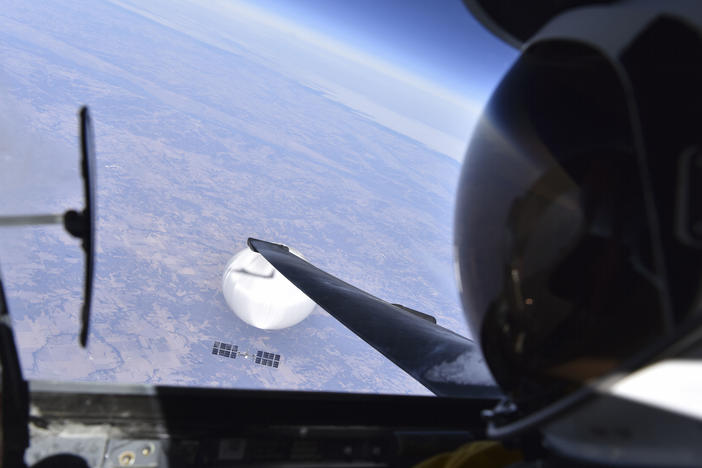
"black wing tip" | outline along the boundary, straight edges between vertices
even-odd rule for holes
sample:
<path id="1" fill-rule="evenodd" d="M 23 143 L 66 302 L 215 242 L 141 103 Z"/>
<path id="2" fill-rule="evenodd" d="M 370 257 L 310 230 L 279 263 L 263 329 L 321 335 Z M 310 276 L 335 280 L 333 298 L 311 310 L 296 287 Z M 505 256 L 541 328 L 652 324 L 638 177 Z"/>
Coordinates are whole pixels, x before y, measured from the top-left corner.
<path id="1" fill-rule="evenodd" d="M 397 303 L 392 303 L 392 305 L 399 308 L 433 324 L 437 324 L 437 321 L 435 317 L 429 314 L 424 313 Z"/>
<path id="2" fill-rule="evenodd" d="M 289 252 L 290 251 L 289 247 L 283 244 L 266 241 L 250 237 L 247 240 L 247 245 L 253 252 L 260 253 L 259 247 L 270 248 L 281 250 L 285 252 Z"/>
<path id="3" fill-rule="evenodd" d="M 266 242 L 261 240 L 249 237 L 247 240 L 247 245 L 251 251 L 259 253 L 258 252 L 258 250 L 255 244 L 259 243 L 260 242 Z"/>

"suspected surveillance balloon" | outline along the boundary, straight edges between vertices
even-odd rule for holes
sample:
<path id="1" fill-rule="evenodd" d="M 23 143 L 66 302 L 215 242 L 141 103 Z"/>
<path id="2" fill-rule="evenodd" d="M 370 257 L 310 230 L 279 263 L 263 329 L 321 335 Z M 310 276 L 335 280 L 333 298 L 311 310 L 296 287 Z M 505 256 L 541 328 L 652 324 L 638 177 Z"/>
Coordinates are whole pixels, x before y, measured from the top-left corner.
<path id="1" fill-rule="evenodd" d="M 248 248 L 246 248 L 233 256 L 226 266 L 223 276 L 222 290 L 226 301 L 233 312 L 246 323 L 261 329 L 272 330 L 286 328 L 297 324 L 306 318 L 315 307 L 315 303 L 275 269 L 264 257 Z M 299 253 L 291 249 L 297 256 L 302 257 Z"/>

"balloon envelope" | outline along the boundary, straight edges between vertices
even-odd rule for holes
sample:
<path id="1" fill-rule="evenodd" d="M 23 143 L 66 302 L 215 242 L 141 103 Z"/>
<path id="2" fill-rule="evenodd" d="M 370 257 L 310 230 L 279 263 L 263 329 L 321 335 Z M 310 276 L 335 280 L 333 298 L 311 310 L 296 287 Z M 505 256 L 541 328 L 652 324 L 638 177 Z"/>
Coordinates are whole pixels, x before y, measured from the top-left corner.
<path id="1" fill-rule="evenodd" d="M 234 313 L 245 322 L 257 328 L 269 330 L 280 329 L 292 326 L 304 320 L 314 309 L 315 303 L 275 269 L 265 258 L 258 253 L 246 248 L 233 256 L 224 270 L 222 287 L 225 300 Z"/>

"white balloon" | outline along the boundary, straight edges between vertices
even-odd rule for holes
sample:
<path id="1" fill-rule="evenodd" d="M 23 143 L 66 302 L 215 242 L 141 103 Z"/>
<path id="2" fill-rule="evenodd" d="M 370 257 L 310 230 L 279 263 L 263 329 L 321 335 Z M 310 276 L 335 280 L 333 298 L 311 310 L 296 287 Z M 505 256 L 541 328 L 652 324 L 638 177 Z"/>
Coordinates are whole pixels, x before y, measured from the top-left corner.
<path id="1" fill-rule="evenodd" d="M 245 322 L 257 328 L 269 330 L 281 329 L 295 325 L 305 319 L 315 307 L 315 303 L 274 268 L 261 254 L 246 248 L 233 256 L 225 268 L 222 283 L 223 294 L 227 303 L 234 313 Z M 299 253 L 291 249 L 293 253 L 301 257 Z"/>

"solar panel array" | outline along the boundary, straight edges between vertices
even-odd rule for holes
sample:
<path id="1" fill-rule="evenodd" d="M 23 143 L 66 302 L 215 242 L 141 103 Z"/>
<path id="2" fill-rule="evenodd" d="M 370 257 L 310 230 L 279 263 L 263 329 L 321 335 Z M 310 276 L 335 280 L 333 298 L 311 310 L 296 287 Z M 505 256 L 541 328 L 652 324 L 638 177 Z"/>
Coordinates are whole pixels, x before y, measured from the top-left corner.
<path id="1" fill-rule="evenodd" d="M 230 358 L 235 359 L 238 353 L 238 346 L 227 343 L 215 341 L 212 350 L 212 354 Z"/>
<path id="2" fill-rule="evenodd" d="M 257 351 L 256 357 L 254 362 L 261 365 L 276 368 L 278 368 L 280 363 L 280 355 L 261 351 Z"/>
<path id="3" fill-rule="evenodd" d="M 212 352 L 213 355 L 234 359 L 239 355 L 241 355 L 247 358 L 250 356 L 247 352 L 239 352 L 239 347 L 230 343 L 215 341 L 213 345 Z M 255 364 L 275 368 L 279 368 L 281 355 L 262 351 L 257 351 L 253 361 Z"/>

